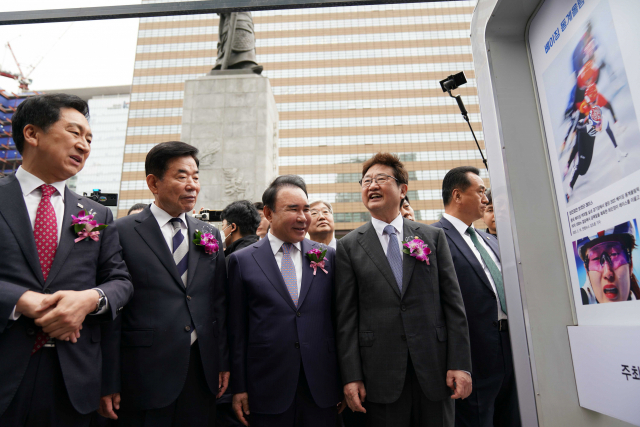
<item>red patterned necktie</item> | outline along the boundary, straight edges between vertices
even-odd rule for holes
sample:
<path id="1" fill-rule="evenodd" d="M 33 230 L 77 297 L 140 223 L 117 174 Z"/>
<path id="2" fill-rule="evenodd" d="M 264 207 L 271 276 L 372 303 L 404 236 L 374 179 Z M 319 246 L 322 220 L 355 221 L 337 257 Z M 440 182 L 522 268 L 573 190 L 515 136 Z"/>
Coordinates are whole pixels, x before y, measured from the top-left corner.
<path id="1" fill-rule="evenodd" d="M 34 236 L 44 280 L 46 281 L 57 250 L 57 220 L 54 208 L 51 202 L 51 196 L 57 189 L 50 185 L 44 184 L 40 187 L 42 191 L 42 197 L 37 209 L 34 230 Z M 39 330 L 36 336 L 36 341 L 32 350 L 32 354 L 36 352 L 44 346 L 49 338 L 42 330 Z"/>

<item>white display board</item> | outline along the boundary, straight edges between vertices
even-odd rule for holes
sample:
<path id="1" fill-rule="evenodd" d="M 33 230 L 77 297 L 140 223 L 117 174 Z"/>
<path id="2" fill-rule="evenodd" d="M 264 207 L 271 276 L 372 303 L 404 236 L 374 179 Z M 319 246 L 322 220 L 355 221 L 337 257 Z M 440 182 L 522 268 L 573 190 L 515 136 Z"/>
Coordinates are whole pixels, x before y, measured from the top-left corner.
<path id="1" fill-rule="evenodd" d="M 579 325 L 640 325 L 640 290 L 637 279 L 640 275 L 640 251 L 634 243 L 640 243 L 640 127 L 640 0 L 546 0 L 532 20 L 529 33 L 529 42 L 555 189 L 557 196 L 574 300 Z M 564 285 L 559 283 L 557 292 L 564 292 Z"/>

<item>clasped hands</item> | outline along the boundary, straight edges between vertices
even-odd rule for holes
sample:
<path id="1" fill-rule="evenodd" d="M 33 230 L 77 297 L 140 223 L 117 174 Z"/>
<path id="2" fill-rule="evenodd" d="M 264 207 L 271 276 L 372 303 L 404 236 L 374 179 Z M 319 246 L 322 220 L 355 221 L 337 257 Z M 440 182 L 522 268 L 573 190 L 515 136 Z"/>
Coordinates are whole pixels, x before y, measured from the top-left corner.
<path id="1" fill-rule="evenodd" d="M 42 327 L 43 332 L 53 338 L 74 343 L 80 338 L 80 332 L 85 317 L 96 309 L 97 303 L 101 296 L 98 291 L 92 289 L 83 291 L 60 291 L 47 295 L 27 290 L 16 303 L 16 311 L 27 317 L 35 319 L 35 325 Z"/>
<path id="2" fill-rule="evenodd" d="M 452 391 L 451 399 L 465 399 L 472 393 L 472 383 L 470 375 L 464 371 L 456 370 L 448 370 L 446 377 L 446 384 Z M 366 390 L 363 381 L 355 381 L 345 385 L 343 389 L 346 401 L 346 403 L 353 412 L 361 412 L 366 413 L 366 410 L 363 406 L 366 396 Z"/>

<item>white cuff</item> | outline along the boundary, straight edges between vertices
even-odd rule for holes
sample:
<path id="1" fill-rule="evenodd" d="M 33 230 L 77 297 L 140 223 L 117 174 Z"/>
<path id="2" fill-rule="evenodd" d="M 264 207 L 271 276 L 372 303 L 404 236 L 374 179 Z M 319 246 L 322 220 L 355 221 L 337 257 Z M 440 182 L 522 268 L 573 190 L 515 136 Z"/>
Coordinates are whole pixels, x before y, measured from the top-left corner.
<path id="1" fill-rule="evenodd" d="M 16 311 L 16 306 L 14 306 L 14 308 L 12 312 L 9 317 L 10 322 L 11 321 L 15 321 L 18 320 L 18 319 L 21 315 L 22 314 Z"/>

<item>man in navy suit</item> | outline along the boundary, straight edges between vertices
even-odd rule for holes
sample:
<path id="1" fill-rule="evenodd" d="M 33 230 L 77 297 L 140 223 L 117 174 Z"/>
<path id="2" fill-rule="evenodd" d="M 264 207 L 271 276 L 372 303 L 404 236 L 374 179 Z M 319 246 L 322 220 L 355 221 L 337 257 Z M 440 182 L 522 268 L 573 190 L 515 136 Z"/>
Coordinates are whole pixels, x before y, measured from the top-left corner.
<path id="1" fill-rule="evenodd" d="M 449 170 L 443 181 L 443 197 L 445 212 L 442 219 L 433 225 L 444 230 L 449 244 L 467 315 L 471 347 L 473 391 L 467 399 L 456 401 L 456 427 L 520 427 L 519 410 L 513 370 L 512 355 L 508 327 L 508 321 L 498 244 L 495 237 L 474 228 L 473 222 L 483 217 L 488 200 L 485 194 L 485 186 L 476 167 L 464 166 Z"/>
<path id="2" fill-rule="evenodd" d="M 101 386 L 101 323 L 114 320 L 134 292 L 122 256 L 118 234 L 109 209 L 93 201 L 71 192 L 65 185 L 66 180 L 81 171 L 90 152 L 92 135 L 88 120 L 88 107 L 86 102 L 75 96 L 55 94 L 35 96 L 20 104 L 13 117 L 13 137 L 16 147 L 23 157 L 23 164 L 13 175 L 0 179 L 0 240 L 2 247 L 0 260 L 0 426 L 87 426 L 98 405 Z M 72 224 L 72 215 L 81 217 L 80 211 L 92 212 L 95 222 L 108 224 L 108 228 L 98 231 L 82 230 L 84 237 L 78 235 Z"/>
<path id="3" fill-rule="evenodd" d="M 229 323 L 231 354 L 231 389 L 234 394 L 233 407 L 242 424 L 254 427 L 315 427 L 335 426 L 338 410 L 337 406 L 341 399 L 332 314 L 334 291 L 335 251 L 327 247 L 326 259 L 314 267 L 307 254 L 311 249 L 323 249 L 320 245 L 305 238 L 311 219 L 306 185 L 299 176 L 286 175 L 277 178 L 263 194 L 264 214 L 272 226 L 266 238 L 229 256 Z"/>

